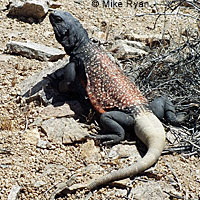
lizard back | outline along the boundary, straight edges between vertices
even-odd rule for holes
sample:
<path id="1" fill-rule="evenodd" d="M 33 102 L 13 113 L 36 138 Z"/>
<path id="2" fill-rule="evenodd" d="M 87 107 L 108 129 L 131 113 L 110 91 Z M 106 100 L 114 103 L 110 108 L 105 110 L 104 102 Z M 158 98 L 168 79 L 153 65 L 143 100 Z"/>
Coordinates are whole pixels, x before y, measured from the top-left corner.
<path id="1" fill-rule="evenodd" d="M 148 104 L 147 100 L 141 93 L 134 83 L 129 80 L 123 73 L 117 65 L 113 62 L 111 60 L 104 50 L 100 47 L 92 43 L 90 43 L 84 47 L 84 57 L 83 61 L 85 66 L 85 70 L 87 79 L 86 91 L 92 104 L 97 111 L 101 113 L 105 112 L 106 110 L 113 109 L 123 110 L 136 107 L 138 105 L 144 105 Z"/>

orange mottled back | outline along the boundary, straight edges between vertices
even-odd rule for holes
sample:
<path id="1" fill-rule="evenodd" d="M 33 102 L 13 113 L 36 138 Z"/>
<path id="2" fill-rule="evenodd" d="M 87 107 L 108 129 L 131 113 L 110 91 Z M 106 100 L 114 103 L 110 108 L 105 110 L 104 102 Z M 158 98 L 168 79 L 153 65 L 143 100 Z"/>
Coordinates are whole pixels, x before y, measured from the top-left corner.
<path id="1" fill-rule="evenodd" d="M 86 90 L 90 100 L 92 104 L 97 111 L 101 113 L 105 112 L 106 110 L 115 108 L 121 110 L 122 110 L 140 105 L 145 105 L 148 103 L 147 100 L 141 93 L 134 83 L 129 80 L 123 73 L 115 63 L 113 63 L 106 53 L 99 47 L 94 44 L 89 43 L 84 50 L 84 61 L 85 69 L 87 80 Z"/>

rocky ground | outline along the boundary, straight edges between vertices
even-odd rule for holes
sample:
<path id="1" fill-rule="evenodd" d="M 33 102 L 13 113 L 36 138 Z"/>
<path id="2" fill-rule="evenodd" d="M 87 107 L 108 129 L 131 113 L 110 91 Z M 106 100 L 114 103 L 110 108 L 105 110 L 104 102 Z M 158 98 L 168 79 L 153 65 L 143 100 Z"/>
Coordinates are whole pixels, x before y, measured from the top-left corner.
<path id="1" fill-rule="evenodd" d="M 134 144 L 122 144 L 112 147 L 102 147 L 96 146 L 92 140 L 87 140 L 66 145 L 59 141 L 49 141 L 49 138 L 45 131 L 34 122 L 39 117 L 44 106 L 36 101 L 29 103 L 25 102 L 19 98 L 20 91 L 19 84 L 24 80 L 38 72 L 42 71 L 45 67 L 56 65 L 56 62 L 39 61 L 35 59 L 31 59 L 18 55 L 5 54 L 6 44 L 10 41 L 19 41 L 21 42 L 30 41 L 61 49 L 63 48 L 55 41 L 54 34 L 47 15 L 41 23 L 30 23 L 33 20 L 29 19 L 29 23 L 19 19 L 8 17 L 8 10 L 4 8 L 10 3 L 6 0 L 1 0 L 0 5 L 0 84 L 0 167 L 0 199 L 8 199 L 8 196 L 15 187 L 18 192 L 18 199 L 48 199 L 56 184 L 63 181 L 70 180 L 70 184 L 82 182 L 96 177 L 134 162 L 139 155 L 138 154 Z M 124 0 L 122 8 L 103 8 L 101 4 L 95 8 L 95 2 L 78 0 L 63 1 L 57 0 L 56 3 L 61 5 L 59 9 L 68 11 L 78 18 L 94 40 L 104 43 L 105 41 L 109 44 L 113 43 L 115 38 L 120 38 L 124 39 L 124 35 L 130 36 L 134 34 L 145 35 L 150 38 L 154 35 L 162 35 L 170 38 L 172 43 L 181 43 L 188 30 L 199 31 L 198 26 L 198 21 L 194 18 L 198 17 L 192 8 L 186 5 L 178 10 L 182 15 L 175 15 L 161 16 L 143 15 L 146 13 L 163 13 L 164 7 L 158 4 L 153 7 L 149 7 L 156 1 L 148 1 L 150 4 L 135 4 L 135 7 L 127 7 Z M 155 167 L 131 180 L 127 180 L 116 185 L 102 188 L 86 195 L 83 190 L 68 196 L 68 199 L 200 199 L 200 169 L 199 154 L 182 153 L 180 154 L 174 153 L 161 156 Z M 87 132 L 94 128 L 92 128 L 84 123 L 77 124 Z M 123 59 L 120 64 L 125 68 L 124 61 Z M 38 144 L 38 141 L 43 141 L 43 146 Z M 141 17 L 134 17 L 135 14 L 142 15 Z M 200 90 L 199 86 L 195 85 L 196 89 Z M 58 199 L 66 199 L 66 197 L 61 197 Z M 199 127 L 199 121 L 197 121 L 197 127 Z M 137 57 L 136 62 L 140 63 Z M 130 57 L 126 60 L 131 61 Z M 74 119 L 74 123 L 78 123 Z M 9 199 L 17 199 L 14 197 Z"/>

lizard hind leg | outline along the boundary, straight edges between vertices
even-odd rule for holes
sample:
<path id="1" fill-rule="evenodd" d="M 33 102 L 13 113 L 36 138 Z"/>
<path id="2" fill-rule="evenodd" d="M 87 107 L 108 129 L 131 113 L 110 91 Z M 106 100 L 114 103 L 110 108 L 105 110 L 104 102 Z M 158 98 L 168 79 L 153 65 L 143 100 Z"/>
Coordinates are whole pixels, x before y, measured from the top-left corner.
<path id="1" fill-rule="evenodd" d="M 133 127 L 134 122 L 133 118 L 129 115 L 125 113 L 118 111 L 109 111 L 111 112 L 106 112 L 102 114 L 100 118 L 100 122 L 102 126 L 105 133 L 106 134 L 100 135 L 98 135 L 93 138 L 97 139 L 102 140 L 104 145 L 107 145 L 119 143 L 120 141 L 124 139 L 125 135 L 125 129 L 132 127 Z"/>

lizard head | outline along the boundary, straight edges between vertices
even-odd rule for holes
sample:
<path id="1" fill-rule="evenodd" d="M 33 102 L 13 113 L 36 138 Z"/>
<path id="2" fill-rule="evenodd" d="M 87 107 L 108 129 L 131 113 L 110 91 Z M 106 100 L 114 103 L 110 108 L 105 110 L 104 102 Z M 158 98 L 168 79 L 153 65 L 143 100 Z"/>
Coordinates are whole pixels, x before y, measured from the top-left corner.
<path id="1" fill-rule="evenodd" d="M 73 17 L 70 13 L 61 11 L 55 11 L 50 13 L 49 18 L 54 30 L 55 36 L 57 40 L 64 48 L 67 54 L 70 55 L 71 53 L 75 53 L 82 45 L 86 44 L 89 40 L 88 35 L 86 31 L 82 26 L 78 20 Z"/>

